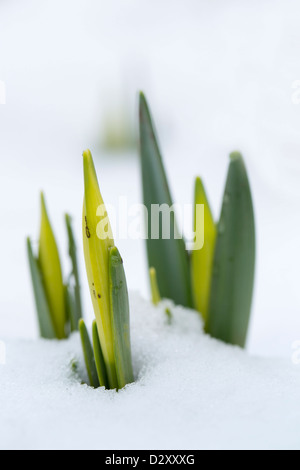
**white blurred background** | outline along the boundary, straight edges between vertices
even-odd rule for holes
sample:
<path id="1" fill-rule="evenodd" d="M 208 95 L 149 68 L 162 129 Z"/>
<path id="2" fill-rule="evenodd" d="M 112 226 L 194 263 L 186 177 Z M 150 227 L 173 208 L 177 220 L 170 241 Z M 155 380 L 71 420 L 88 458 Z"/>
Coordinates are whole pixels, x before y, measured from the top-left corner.
<path id="1" fill-rule="evenodd" d="M 37 337 L 37 331 L 34 305 L 25 250 L 25 236 L 30 235 L 37 241 L 39 222 L 39 191 L 44 188 L 52 221 L 58 239 L 65 272 L 68 268 L 66 240 L 63 218 L 65 210 L 73 214 L 79 249 L 81 254 L 81 211 L 83 191 L 81 152 L 88 147 L 93 151 L 103 195 L 107 203 L 115 204 L 120 196 L 128 196 L 130 202 L 141 202 L 140 172 L 137 151 L 134 147 L 112 152 L 106 142 L 111 128 L 118 135 L 127 126 L 131 132 L 135 131 L 137 90 L 145 90 L 154 114 L 175 201 L 186 204 L 192 202 L 193 180 L 196 175 L 203 175 L 216 217 L 218 218 L 230 151 L 240 149 L 245 157 L 253 190 L 257 222 L 258 250 L 256 287 L 248 349 L 253 354 L 291 356 L 291 344 L 300 338 L 300 187 L 300 107 L 296 81 L 300 79 L 300 5 L 298 0 L 60 0 L 0 0 L 0 79 L 6 84 L 6 105 L 0 105 L 0 337 Z M 120 240 L 118 244 L 124 258 L 130 288 L 148 295 L 145 249 L 143 241 Z M 86 316 L 93 316 L 87 289 L 83 261 L 81 256 L 82 278 Z"/>

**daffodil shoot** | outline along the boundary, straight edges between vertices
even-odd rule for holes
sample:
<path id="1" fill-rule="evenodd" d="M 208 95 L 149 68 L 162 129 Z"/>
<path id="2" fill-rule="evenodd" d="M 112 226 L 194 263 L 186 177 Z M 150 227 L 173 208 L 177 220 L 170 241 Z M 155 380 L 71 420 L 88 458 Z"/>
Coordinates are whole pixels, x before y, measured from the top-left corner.
<path id="1" fill-rule="evenodd" d="M 45 197 L 41 192 L 41 212 L 40 233 L 38 245 L 38 254 L 34 253 L 33 243 L 29 237 L 27 240 L 27 251 L 31 276 L 41 338 L 50 339 L 66 339 L 72 331 L 77 330 L 79 321 L 82 317 L 80 284 L 75 239 L 72 227 L 72 221 L 70 215 L 66 214 L 65 219 L 67 231 L 69 247 L 69 253 L 72 270 L 64 282 L 62 267 L 58 247 L 46 206 Z"/>
<path id="2" fill-rule="evenodd" d="M 100 190 L 93 160 L 90 150 L 86 150 L 83 154 L 84 184 L 83 225 L 83 241 L 85 261 L 90 293 L 94 310 L 99 338 L 99 346 L 95 340 L 95 328 L 93 332 L 94 346 L 98 352 L 98 358 L 96 362 L 99 372 L 99 350 L 103 358 L 108 385 L 112 389 L 123 388 L 126 384 L 133 381 L 129 327 L 129 307 L 126 280 L 120 255 L 115 247 L 110 223 Z"/>
<path id="3" fill-rule="evenodd" d="M 177 304 L 195 308 L 202 316 L 207 333 L 220 340 L 245 347 L 250 316 L 254 279 L 255 257 L 255 225 L 251 191 L 244 160 L 237 151 L 231 154 L 227 181 L 223 199 L 221 216 L 218 223 L 214 220 L 205 188 L 202 179 L 196 178 L 195 191 L 194 241 L 192 245 L 173 238 L 165 239 L 161 233 L 153 239 L 148 238 L 146 242 L 150 272 L 150 280 L 153 304 L 157 304 L 159 298 L 157 292 L 161 292 L 162 297 L 170 298 Z M 157 203 L 172 207 L 172 199 L 152 118 L 145 96 L 141 92 L 139 113 L 140 129 L 140 149 L 144 202 L 149 212 L 152 205 Z M 174 213 L 171 222 L 173 228 L 179 226 Z M 148 217 L 148 226 L 152 221 Z"/>

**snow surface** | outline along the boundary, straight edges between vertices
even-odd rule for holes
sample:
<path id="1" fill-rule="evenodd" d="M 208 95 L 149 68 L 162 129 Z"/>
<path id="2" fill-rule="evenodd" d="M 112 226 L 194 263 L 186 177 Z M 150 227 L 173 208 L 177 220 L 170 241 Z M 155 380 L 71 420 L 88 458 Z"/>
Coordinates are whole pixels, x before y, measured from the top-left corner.
<path id="1" fill-rule="evenodd" d="M 299 405 L 300 371 L 287 360 L 251 357 L 239 348 L 225 345 L 203 334 L 201 320 L 195 312 L 172 306 L 174 324 L 168 325 L 165 319 L 163 307 L 155 307 L 135 294 L 131 298 L 131 310 L 133 361 L 137 381 L 118 393 L 101 389 L 95 390 L 80 383 L 85 376 L 79 338 L 76 333 L 70 340 L 61 342 L 40 340 L 6 340 L 7 364 L 0 367 L 0 449 L 290 449 L 300 449 L 300 410 Z M 74 373 L 71 365 L 75 360 L 79 363 L 78 373 Z"/>

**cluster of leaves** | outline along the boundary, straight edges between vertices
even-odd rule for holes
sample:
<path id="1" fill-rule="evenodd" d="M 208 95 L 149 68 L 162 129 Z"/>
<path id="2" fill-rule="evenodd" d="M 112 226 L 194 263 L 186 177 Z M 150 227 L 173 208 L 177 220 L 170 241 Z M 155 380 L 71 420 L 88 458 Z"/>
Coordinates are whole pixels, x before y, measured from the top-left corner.
<path id="1" fill-rule="evenodd" d="M 31 240 L 27 238 L 27 250 L 36 306 L 41 337 L 48 339 L 64 339 L 68 337 L 70 333 L 78 329 L 78 323 L 82 316 L 80 288 L 76 248 L 71 222 L 71 218 L 67 213 L 65 220 L 68 237 L 69 249 L 69 254 L 72 266 L 72 270 L 65 283 L 63 280 L 62 270 L 58 248 L 52 227 L 49 218 L 43 193 L 41 195 L 41 222 L 38 255 L 35 256 Z"/>
<path id="2" fill-rule="evenodd" d="M 92 343 L 82 316 L 78 267 L 75 244 L 70 215 L 65 218 L 69 243 L 69 254 L 73 270 L 64 283 L 57 244 L 48 215 L 43 193 L 41 197 L 41 223 L 38 255 L 34 254 L 31 240 L 27 240 L 28 255 L 37 310 L 41 336 L 48 339 L 65 339 L 73 331 L 79 329 L 85 362 L 90 383 L 95 388 L 100 386 L 110 389 L 119 389 L 134 381 L 131 352 L 128 289 L 122 259 L 115 245 L 109 220 L 101 194 L 91 153 L 88 149 L 83 154 L 84 172 L 83 237 L 84 252 L 87 275 L 95 316 L 92 331 Z M 215 223 L 202 180 L 196 177 L 195 190 L 195 242 L 203 228 L 197 225 L 198 206 L 204 208 L 204 246 L 189 253 L 184 240 L 177 237 L 178 227 L 174 210 L 170 212 L 171 236 L 168 240 L 161 235 L 157 238 L 148 237 L 147 244 L 152 300 L 156 306 L 161 300 L 161 296 L 184 306 L 197 309 L 202 315 L 207 333 L 226 342 L 245 346 L 250 315 L 254 278 L 255 256 L 255 238 L 254 215 L 250 187 L 242 156 L 236 152 L 230 155 L 230 162 L 219 223 Z M 148 228 L 152 234 L 152 204 L 174 207 L 151 116 L 145 97 L 140 94 L 140 141 L 144 202 L 148 210 Z M 172 322 L 172 313 L 166 308 L 167 319 Z"/>
<path id="3" fill-rule="evenodd" d="M 115 246 L 109 221 L 100 191 L 93 161 L 90 150 L 83 153 L 84 163 L 84 182 L 85 188 L 83 214 L 83 241 L 87 275 L 96 319 L 92 328 L 93 342 L 92 346 L 82 315 L 78 267 L 75 244 L 70 216 L 65 217 L 69 243 L 69 253 L 72 264 L 72 271 L 66 283 L 64 283 L 57 245 L 47 211 L 43 194 L 41 198 L 41 224 L 38 256 L 34 255 L 31 240 L 27 238 L 27 248 L 41 336 L 47 339 L 66 339 L 69 333 L 79 329 L 85 362 L 91 387 L 102 386 L 111 389 L 119 389 L 134 381 L 131 354 L 128 293 L 123 261 L 118 250 Z M 102 216 L 98 217 L 99 208 L 104 210 Z M 108 231 L 104 230 L 107 225 Z"/>
<path id="4" fill-rule="evenodd" d="M 245 346 L 250 316 L 254 279 L 255 257 L 255 231 L 253 205 L 249 183 L 243 157 L 237 152 L 230 154 L 230 162 L 219 222 L 215 223 L 202 180 L 197 177 L 195 187 L 195 231 L 198 224 L 196 224 L 197 205 L 204 205 L 204 245 L 202 249 L 188 252 L 184 240 L 177 238 L 178 229 L 175 212 L 171 211 L 171 239 L 164 239 L 161 232 L 158 239 L 148 238 L 147 243 L 148 260 L 150 269 L 155 268 L 160 292 L 162 297 L 171 299 L 176 303 L 187 307 L 196 308 L 203 316 L 206 331 L 213 336 L 225 342 Z M 173 204 L 153 122 L 145 96 L 141 93 L 139 110 L 140 118 L 140 146 L 144 203 L 148 210 L 148 229 L 151 234 L 151 204 L 168 205 L 171 209 Z"/>
<path id="5" fill-rule="evenodd" d="M 132 365 L 129 316 L 129 305 L 127 285 L 122 259 L 118 250 L 115 246 L 109 220 L 101 194 L 91 153 L 88 149 L 83 155 L 84 167 L 84 184 L 85 188 L 83 210 L 83 242 L 87 276 L 96 319 L 93 329 L 93 349 L 90 343 L 84 323 L 79 324 L 86 363 L 91 383 L 97 386 L 97 376 L 100 385 L 112 389 L 119 389 L 134 381 Z"/>

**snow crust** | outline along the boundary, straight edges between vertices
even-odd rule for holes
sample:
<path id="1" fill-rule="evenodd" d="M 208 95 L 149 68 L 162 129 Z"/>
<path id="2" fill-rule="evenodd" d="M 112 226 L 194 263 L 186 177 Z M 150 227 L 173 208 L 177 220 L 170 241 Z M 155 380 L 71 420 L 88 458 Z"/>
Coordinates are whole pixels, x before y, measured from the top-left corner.
<path id="1" fill-rule="evenodd" d="M 6 340 L 6 365 L 0 365 L 0 449 L 203 449 L 299 449 L 300 408 L 299 404 L 300 370 L 288 360 L 252 357 L 238 348 L 225 345 L 209 337 L 202 332 L 202 323 L 196 312 L 172 306 L 173 322 L 170 326 L 165 319 L 163 306 L 155 307 L 136 294 L 131 294 L 131 313 L 133 357 L 136 382 L 118 393 L 101 389 L 95 390 L 81 383 L 85 376 L 79 338 L 75 333 L 70 340 L 61 342 L 40 340 Z M 72 364 L 78 362 L 78 371 L 74 372 Z"/>

